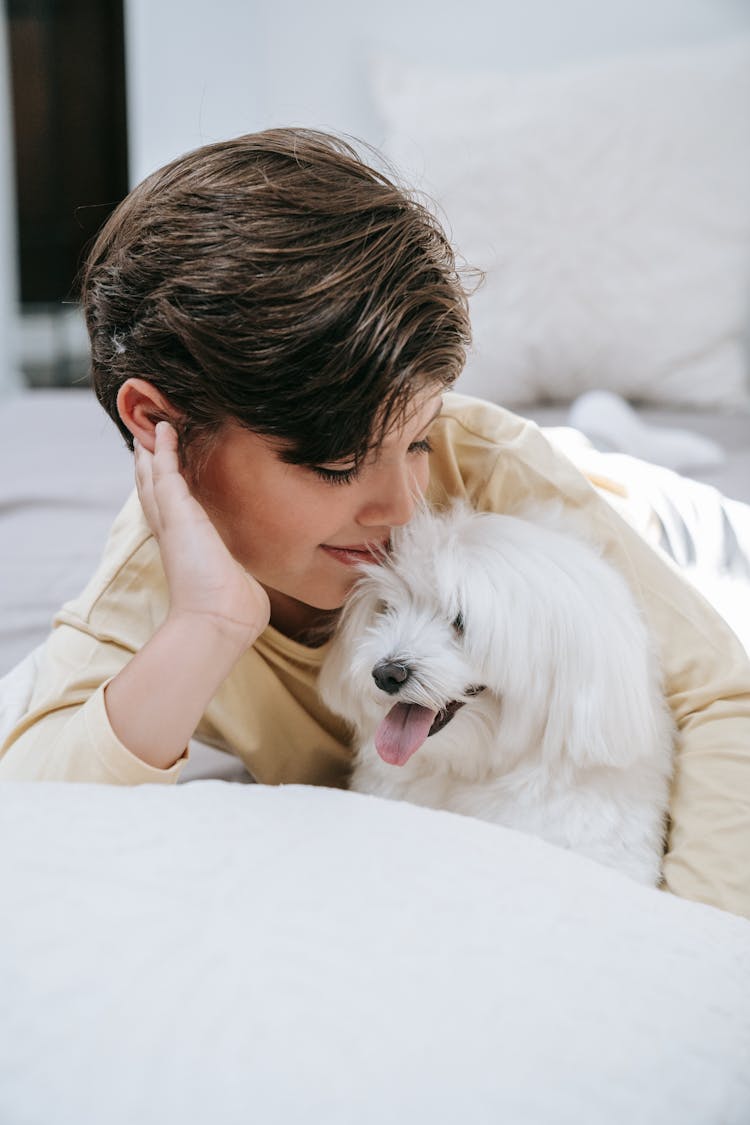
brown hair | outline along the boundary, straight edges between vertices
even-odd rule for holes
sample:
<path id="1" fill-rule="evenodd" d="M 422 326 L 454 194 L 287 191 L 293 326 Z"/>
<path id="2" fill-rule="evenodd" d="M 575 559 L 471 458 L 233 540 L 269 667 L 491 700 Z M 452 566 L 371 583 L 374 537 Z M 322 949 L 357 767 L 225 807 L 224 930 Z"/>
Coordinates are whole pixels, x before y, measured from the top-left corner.
<path id="1" fill-rule="evenodd" d="M 285 461 L 314 465 L 349 458 L 359 461 L 404 414 L 415 391 L 428 385 L 449 386 L 462 370 L 470 335 L 467 301 L 450 244 L 438 221 L 417 197 L 362 160 L 349 142 L 323 132 L 291 128 L 270 130 L 203 147 L 175 160 L 139 184 L 109 218 L 94 244 L 82 273 L 81 293 L 91 344 L 93 382 L 98 398 L 132 447 L 132 438 L 116 411 L 117 392 L 127 378 L 137 376 L 149 380 L 177 410 L 182 453 L 199 438 L 198 451 L 229 419 L 280 442 Z"/>

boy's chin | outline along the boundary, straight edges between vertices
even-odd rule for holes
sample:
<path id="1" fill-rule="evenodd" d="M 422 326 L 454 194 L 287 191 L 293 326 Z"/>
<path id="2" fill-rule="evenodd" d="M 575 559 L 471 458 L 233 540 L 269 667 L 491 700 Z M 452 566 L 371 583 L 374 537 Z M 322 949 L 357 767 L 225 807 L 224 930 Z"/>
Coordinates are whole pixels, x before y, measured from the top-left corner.
<path id="1" fill-rule="evenodd" d="M 343 607 L 354 583 L 337 590 L 329 590 L 305 591 L 304 596 L 300 596 L 300 592 L 293 594 L 266 587 L 272 607 L 271 620 L 280 623 L 282 632 L 295 626 L 314 627 L 318 624 L 325 625 L 327 616 L 336 614 Z"/>
<path id="2" fill-rule="evenodd" d="M 351 576 L 347 576 L 339 583 L 329 585 L 311 592 L 305 599 L 306 604 L 313 608 L 323 611 L 335 611 L 341 609 L 345 604 L 361 575 L 357 572 L 352 572 Z"/>
<path id="3" fill-rule="evenodd" d="M 330 596 L 320 595 L 306 603 L 310 608 L 324 612 L 334 612 L 340 610 L 344 605 L 351 592 L 351 588 Z"/>

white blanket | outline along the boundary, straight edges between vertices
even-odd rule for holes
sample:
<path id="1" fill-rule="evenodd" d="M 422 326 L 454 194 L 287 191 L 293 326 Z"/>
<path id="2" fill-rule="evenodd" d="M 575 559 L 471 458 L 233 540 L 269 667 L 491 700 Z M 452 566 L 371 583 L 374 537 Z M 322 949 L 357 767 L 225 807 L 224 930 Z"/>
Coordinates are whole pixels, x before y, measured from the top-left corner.
<path id="1" fill-rule="evenodd" d="M 303 787 L 238 786 L 206 780 L 171 789 L 45 784 L 0 786 L 0 1121 L 15 1125 L 220 1125 L 262 1123 L 486 1125 L 747 1125 L 750 1117 L 750 923 L 707 907 L 679 900 L 519 833 L 454 815 L 334 790 Z"/>

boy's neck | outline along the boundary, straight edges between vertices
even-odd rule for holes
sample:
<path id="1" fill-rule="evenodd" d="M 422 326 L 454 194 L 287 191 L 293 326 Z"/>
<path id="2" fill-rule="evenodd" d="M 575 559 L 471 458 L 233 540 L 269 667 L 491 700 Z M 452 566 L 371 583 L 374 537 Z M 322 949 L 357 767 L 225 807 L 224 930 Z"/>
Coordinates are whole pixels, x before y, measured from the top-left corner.
<path id="1" fill-rule="evenodd" d="M 309 647 L 319 647 L 328 640 L 335 626 L 340 610 L 325 610 L 310 606 L 290 596 L 266 587 L 271 606 L 270 624 L 279 632 L 290 639 Z"/>

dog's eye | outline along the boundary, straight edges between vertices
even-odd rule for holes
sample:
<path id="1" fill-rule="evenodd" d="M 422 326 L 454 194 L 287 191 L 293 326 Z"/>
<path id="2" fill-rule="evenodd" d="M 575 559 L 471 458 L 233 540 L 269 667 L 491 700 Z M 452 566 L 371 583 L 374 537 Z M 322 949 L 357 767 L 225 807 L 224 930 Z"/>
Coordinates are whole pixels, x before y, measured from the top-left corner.
<path id="1" fill-rule="evenodd" d="M 389 608 L 388 603 L 383 600 L 378 600 L 376 608 L 376 613 L 380 616 L 384 616 L 389 612 Z"/>
<path id="2" fill-rule="evenodd" d="M 452 626 L 455 632 L 459 635 L 463 635 L 464 631 L 464 620 L 463 615 L 459 612 L 452 622 Z"/>

